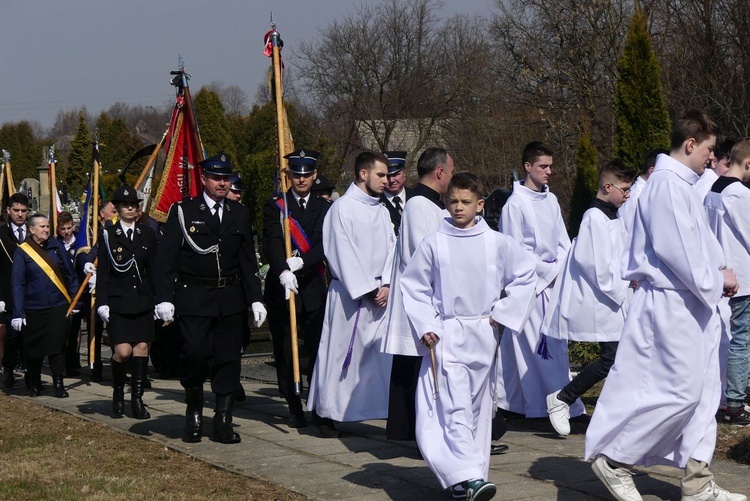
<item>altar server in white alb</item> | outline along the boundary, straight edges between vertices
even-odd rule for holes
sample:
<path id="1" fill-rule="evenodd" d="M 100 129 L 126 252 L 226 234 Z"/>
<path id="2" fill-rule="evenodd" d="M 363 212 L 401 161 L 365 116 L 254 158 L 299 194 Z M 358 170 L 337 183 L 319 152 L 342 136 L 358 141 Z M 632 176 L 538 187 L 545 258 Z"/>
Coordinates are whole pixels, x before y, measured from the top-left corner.
<path id="1" fill-rule="evenodd" d="M 497 488 L 488 481 L 492 411 L 492 376 L 498 342 L 498 323 L 518 331 L 522 329 L 533 306 L 536 280 L 534 259 L 520 245 L 510 238 L 492 230 L 477 213 L 483 205 L 480 182 L 474 174 L 462 173 L 453 176 L 448 192 L 448 206 L 451 216 L 441 222 L 437 232 L 425 237 L 410 261 L 401 278 L 404 305 L 410 321 L 421 339 L 419 353 L 423 354 L 416 399 L 417 416 L 416 437 L 421 453 L 444 488 L 451 488 L 454 498 L 465 496 L 470 500 L 486 500 L 494 496 Z M 428 346 L 434 346 L 438 392 L 435 396 L 435 383 Z"/>
<path id="2" fill-rule="evenodd" d="M 734 139 L 725 139 L 719 143 L 717 137 L 717 143 L 710 159 L 703 173 L 693 187 L 699 194 L 701 200 L 705 202 L 706 197 L 711 190 L 714 184 L 720 177 L 725 175 L 730 165 L 730 158 L 731 150 L 734 144 Z"/>
<path id="3" fill-rule="evenodd" d="M 454 167 L 453 159 L 444 148 L 431 147 L 426 149 L 420 156 L 417 163 L 419 182 L 411 191 L 403 212 L 391 279 L 391 287 L 387 311 L 387 325 L 386 334 L 383 338 L 383 351 L 393 355 L 390 385 L 388 416 L 386 436 L 389 440 L 415 441 L 415 395 L 421 360 L 417 353 L 415 339 L 404 308 L 400 288 L 400 277 L 414 252 L 425 236 L 436 231 L 441 220 L 448 215 L 441 197 L 446 193 Z"/>
<path id="4" fill-rule="evenodd" d="M 615 362 L 605 383 L 586 434 L 585 457 L 595 460 L 591 467 L 617 500 L 642 500 L 629 471 L 631 465 L 665 465 L 686 469 L 681 483 L 682 501 L 712 500 L 745 501 L 745 495 L 732 494 L 717 486 L 708 467 L 714 453 L 717 425 L 714 417 L 720 398 L 718 354 L 720 323 L 717 307 L 722 295 L 733 296 L 739 287 L 734 272 L 725 268 L 723 254 L 709 227 L 703 205 L 693 186 L 705 168 L 715 144 L 718 127 L 702 112 L 693 110 L 680 117 L 675 123 L 671 136 L 671 154 L 658 156 L 656 167 L 638 202 L 630 246 L 623 259 L 623 278 L 638 282 L 622 333 Z"/>
<path id="5" fill-rule="evenodd" d="M 528 418 L 547 417 L 546 396 L 566 385 L 570 380 L 567 341 L 542 336 L 540 332 L 545 314 L 551 312 L 550 295 L 570 247 L 570 241 L 561 214 L 559 203 L 547 186 L 553 162 L 553 151 L 541 142 L 531 142 L 524 148 L 522 160 L 526 174 L 525 180 L 514 183 L 513 191 L 502 211 L 499 230 L 514 239 L 530 253 L 536 262 L 537 283 L 535 305 L 530 317 L 522 331 L 507 328 L 501 340 L 498 377 L 498 406 L 503 409 L 524 415 Z M 577 402 L 570 408 L 570 415 L 574 417 L 585 413 L 582 403 Z"/>
<path id="6" fill-rule="evenodd" d="M 650 176 L 654 169 L 658 154 L 667 154 L 670 152 L 665 149 L 654 149 L 647 154 L 641 169 L 641 173 L 632 185 L 629 198 L 625 202 L 618 210 L 618 217 L 622 219 L 626 229 L 630 234 L 632 227 L 637 201 Z"/>
<path id="7" fill-rule="evenodd" d="M 736 295 L 727 301 L 730 309 L 729 321 L 731 336 L 727 336 L 728 342 L 725 352 L 720 350 L 720 363 L 726 363 L 725 382 L 725 407 L 717 415 L 721 422 L 732 425 L 745 426 L 750 425 L 750 414 L 744 409 L 745 391 L 750 371 L 750 297 L 750 217 L 750 190 L 744 183 L 750 182 L 750 139 L 746 138 L 738 142 L 731 151 L 731 165 L 724 175 L 718 178 L 704 200 L 704 204 L 708 217 L 709 225 L 722 246 L 727 266 L 737 274 L 739 289 Z"/>
<path id="8" fill-rule="evenodd" d="M 356 421 L 385 418 L 387 414 L 389 382 L 392 356 L 381 352 L 385 313 L 389 292 L 389 283 L 396 241 L 388 211 L 380 203 L 379 198 L 386 184 L 387 160 L 381 153 L 363 152 L 355 159 L 355 182 L 350 185 L 345 194 L 334 202 L 327 214 L 323 224 L 323 247 L 332 277 L 328 292 L 325 317 L 318 355 L 309 390 L 308 410 L 315 410 L 314 420 L 321 418 L 336 421 Z"/>
<path id="9" fill-rule="evenodd" d="M 578 235 L 572 245 L 551 301 L 555 308 L 545 319 L 542 332 L 553 338 L 573 341 L 599 343 L 601 352 L 598 358 L 584 367 L 572 381 L 559 390 L 547 395 L 547 410 L 551 423 L 560 436 L 566 436 L 570 434 L 569 408 L 588 390 L 607 376 L 614 361 L 632 287 L 630 282 L 622 279 L 620 263 L 624 247 L 628 240 L 628 233 L 622 220 L 617 215 L 618 210 L 628 198 L 636 172 L 618 160 L 612 160 L 599 171 L 598 190 L 592 205 L 583 216 Z"/>

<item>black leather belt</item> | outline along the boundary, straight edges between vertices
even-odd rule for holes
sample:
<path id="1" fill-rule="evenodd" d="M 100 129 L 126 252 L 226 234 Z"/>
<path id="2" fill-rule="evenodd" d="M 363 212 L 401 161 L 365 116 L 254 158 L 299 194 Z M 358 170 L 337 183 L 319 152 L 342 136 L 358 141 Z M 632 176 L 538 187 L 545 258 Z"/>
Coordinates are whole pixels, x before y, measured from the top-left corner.
<path id="1" fill-rule="evenodd" d="M 177 279 L 178 284 L 191 285 L 203 287 L 212 287 L 223 288 L 231 284 L 240 280 L 240 275 L 236 273 L 232 275 L 221 277 L 199 277 L 188 275 L 178 274 Z"/>

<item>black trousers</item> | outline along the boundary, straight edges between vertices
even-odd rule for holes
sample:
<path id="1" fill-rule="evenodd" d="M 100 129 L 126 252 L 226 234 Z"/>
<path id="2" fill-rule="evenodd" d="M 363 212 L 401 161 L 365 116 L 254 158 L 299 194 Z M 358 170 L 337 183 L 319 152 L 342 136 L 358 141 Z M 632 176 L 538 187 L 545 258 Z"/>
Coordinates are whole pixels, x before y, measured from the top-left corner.
<path id="1" fill-rule="evenodd" d="M 212 391 L 218 395 L 227 395 L 235 392 L 240 387 L 242 324 L 245 315 L 239 313 L 222 317 L 178 316 L 177 321 L 182 343 L 182 355 L 183 375 L 180 382 L 184 388 L 191 388 L 202 385 L 207 377 L 211 378 Z"/>
<path id="2" fill-rule="evenodd" d="M 21 333 L 13 330 L 10 326 L 10 321 L 6 326 L 5 349 L 2 364 L 6 372 L 10 372 L 18 365 L 19 361 L 24 361 L 24 355 L 22 351 L 22 338 Z"/>
<path id="3" fill-rule="evenodd" d="M 392 365 L 389 396 L 388 415 L 386 430 L 386 437 L 391 440 L 415 440 L 416 414 L 415 403 L 418 378 L 422 360 L 422 356 L 412 356 L 394 355 Z"/>
<path id="4" fill-rule="evenodd" d="M 269 304 L 268 315 L 269 328 L 271 332 L 279 392 L 286 399 L 291 413 L 296 414 L 303 411 L 301 400 L 294 392 L 294 379 L 292 359 L 291 335 L 289 329 L 289 312 L 287 304 Z M 306 373 L 308 385 L 312 375 L 319 347 L 324 318 L 325 308 L 323 304 L 320 309 L 310 312 L 301 311 L 297 313 L 298 339 L 304 339 L 304 345 L 309 357 L 308 368 Z"/>
<path id="5" fill-rule="evenodd" d="M 618 345 L 618 342 L 600 342 L 601 353 L 598 359 L 584 367 L 572 381 L 561 390 L 559 398 L 570 406 L 587 391 L 597 383 L 607 377 L 611 368 L 614 363 Z"/>
<path id="6" fill-rule="evenodd" d="M 70 326 L 66 343 L 65 354 L 65 366 L 66 370 L 80 369 L 80 358 L 78 342 L 78 337 L 82 322 L 81 313 L 79 312 L 72 315 Z"/>

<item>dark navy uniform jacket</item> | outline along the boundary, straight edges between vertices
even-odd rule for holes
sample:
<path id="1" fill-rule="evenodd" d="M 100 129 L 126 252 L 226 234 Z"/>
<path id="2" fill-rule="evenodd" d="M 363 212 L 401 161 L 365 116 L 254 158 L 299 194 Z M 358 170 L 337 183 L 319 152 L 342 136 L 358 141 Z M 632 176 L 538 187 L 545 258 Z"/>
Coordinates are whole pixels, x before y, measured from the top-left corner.
<path id="1" fill-rule="evenodd" d="M 184 316 L 220 316 L 240 313 L 254 302 L 262 302 L 261 284 L 258 273 L 250 211 L 239 203 L 225 199 L 221 224 L 215 219 L 202 194 L 190 200 L 173 204 L 165 224 L 157 255 L 155 273 L 156 303 L 169 302 L 175 304 L 176 314 Z M 204 252 L 214 245 L 218 245 L 218 252 Z M 178 208 L 182 209 L 183 221 L 178 218 Z"/>
<path id="2" fill-rule="evenodd" d="M 24 250 L 17 249 L 13 260 L 12 275 L 13 318 L 25 318 L 25 310 L 50 308 L 70 304 L 62 293 L 52 282 L 47 275 L 32 259 Z M 63 244 L 55 238 L 51 238 L 41 246 L 53 262 L 57 264 L 63 275 L 67 291 L 72 300 L 76 293 L 79 283 Z"/>
<path id="3" fill-rule="evenodd" d="M 120 222 L 104 229 L 107 240 L 98 240 L 98 258 L 96 292 L 97 306 L 108 305 L 111 311 L 121 314 L 135 314 L 154 309 L 154 297 L 153 274 L 156 265 L 157 245 L 155 233 L 150 227 L 139 223 L 134 224 L 133 240 L 129 239 Z M 135 257 L 135 262 L 126 270 L 118 270 L 115 265 L 120 266 L 130 262 Z"/>
<path id="4" fill-rule="evenodd" d="M 380 202 L 388 211 L 390 216 L 394 231 L 395 235 L 398 236 L 402 215 L 398 212 L 394 206 L 388 199 L 384 192 L 380 197 Z M 406 187 L 404 195 L 407 200 L 413 196 L 413 189 Z M 406 200 L 401 200 L 401 204 L 402 212 L 405 205 Z"/>
<path id="5" fill-rule="evenodd" d="M 313 194 L 310 195 L 304 212 L 303 213 L 290 189 L 287 196 L 289 215 L 299 222 L 311 243 L 311 249 L 302 256 L 303 268 L 295 273 L 298 280 L 299 289 L 297 309 L 309 312 L 315 311 L 323 305 L 327 289 L 325 277 L 320 274 L 318 265 L 325 261 L 322 240 L 323 221 L 330 206 L 329 202 Z M 266 279 L 265 298 L 267 305 L 286 304 L 284 290 L 279 281 L 279 277 L 284 270 L 289 270 L 286 260 L 281 211 L 276 202 L 280 197 L 275 197 L 266 201 L 263 208 L 263 250 L 269 265 L 269 272 Z"/>

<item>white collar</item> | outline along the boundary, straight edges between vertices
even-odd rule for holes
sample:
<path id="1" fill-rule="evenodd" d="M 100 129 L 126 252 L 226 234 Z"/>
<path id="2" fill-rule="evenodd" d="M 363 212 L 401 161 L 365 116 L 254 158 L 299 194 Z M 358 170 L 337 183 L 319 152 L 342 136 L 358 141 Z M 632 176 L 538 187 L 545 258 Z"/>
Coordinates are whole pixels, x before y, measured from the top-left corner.
<path id="1" fill-rule="evenodd" d="M 403 205 L 405 201 L 405 187 L 404 185 L 400 191 L 401 192 L 395 193 L 397 194 L 392 194 L 384 190 L 383 193 L 387 199 L 387 200 L 393 204 L 393 199 L 395 196 L 399 196 L 401 204 Z"/>
<path id="2" fill-rule="evenodd" d="M 294 189 L 290 189 L 298 205 L 300 205 L 299 203 L 302 198 L 303 200 L 304 198 L 306 206 L 309 201 L 310 197 L 310 193 L 303 197 L 298 194 Z"/>
<path id="3" fill-rule="evenodd" d="M 212 210 L 217 202 L 209 197 L 205 191 L 204 190 L 203 195 L 204 199 L 207 205 Z M 222 210 L 224 205 L 225 200 L 223 197 L 218 203 L 220 204 L 221 208 Z"/>
<path id="4" fill-rule="evenodd" d="M 694 171 L 684 164 L 670 156 L 666 154 L 659 154 L 657 157 L 657 161 L 654 172 L 662 170 L 668 170 L 676 174 L 680 178 L 692 185 L 699 179 L 699 175 Z"/>
<path id="5" fill-rule="evenodd" d="M 119 222 L 122 228 L 126 233 L 128 229 L 134 229 L 135 225 L 135 221 L 129 224 L 124 221 L 120 219 Z"/>

